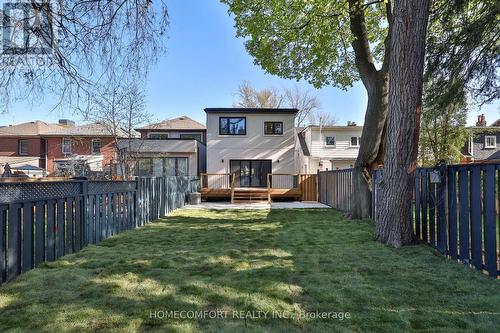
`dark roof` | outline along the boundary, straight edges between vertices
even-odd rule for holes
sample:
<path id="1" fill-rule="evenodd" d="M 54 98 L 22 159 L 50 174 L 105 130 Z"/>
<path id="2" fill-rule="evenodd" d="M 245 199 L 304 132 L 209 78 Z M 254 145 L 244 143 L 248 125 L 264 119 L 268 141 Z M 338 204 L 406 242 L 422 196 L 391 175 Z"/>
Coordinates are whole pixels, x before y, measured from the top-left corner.
<path id="1" fill-rule="evenodd" d="M 206 108 L 203 110 L 207 113 L 297 113 L 299 109 L 291 108 Z"/>

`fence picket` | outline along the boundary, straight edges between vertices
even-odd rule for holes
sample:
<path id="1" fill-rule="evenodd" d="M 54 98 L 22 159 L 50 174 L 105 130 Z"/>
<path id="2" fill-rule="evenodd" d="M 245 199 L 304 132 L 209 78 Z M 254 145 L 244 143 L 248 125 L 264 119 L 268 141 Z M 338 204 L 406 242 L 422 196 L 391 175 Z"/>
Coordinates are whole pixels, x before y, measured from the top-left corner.
<path id="1" fill-rule="evenodd" d="M 485 167 L 484 184 L 484 237 L 485 259 L 486 268 L 489 274 L 490 275 L 496 277 L 497 273 L 496 230 L 495 207 L 495 165 L 488 165 Z"/>
<path id="2" fill-rule="evenodd" d="M 478 270 L 482 270 L 482 230 L 481 197 L 481 170 L 478 168 L 472 168 L 471 172 L 470 185 L 470 194 L 471 198 L 470 202 L 471 206 L 471 234 L 472 256 L 472 260 L 473 264 Z"/>
<path id="3" fill-rule="evenodd" d="M 456 169 L 452 167 L 448 169 L 448 221 L 449 243 L 449 253 L 452 259 L 456 260 L 457 258 L 457 220 L 457 188 L 456 173 Z"/>
<path id="4" fill-rule="evenodd" d="M 34 203 L 28 202 L 23 204 L 23 222 L 22 229 L 23 233 L 22 242 L 22 272 L 25 272 L 33 268 L 34 262 Z"/>

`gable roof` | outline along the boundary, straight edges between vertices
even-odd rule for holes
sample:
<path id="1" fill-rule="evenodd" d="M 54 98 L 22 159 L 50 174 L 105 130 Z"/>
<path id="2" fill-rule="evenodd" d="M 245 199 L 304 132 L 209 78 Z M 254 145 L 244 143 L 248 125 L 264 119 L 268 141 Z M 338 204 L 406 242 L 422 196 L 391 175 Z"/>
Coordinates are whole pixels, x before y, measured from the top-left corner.
<path id="1" fill-rule="evenodd" d="M 138 131 L 145 130 L 206 130 L 206 126 L 203 124 L 194 120 L 187 116 L 179 117 L 163 121 L 159 123 L 153 124 L 148 125 L 137 129 Z"/>
<path id="2" fill-rule="evenodd" d="M 203 110 L 207 113 L 297 113 L 299 109 L 291 108 L 206 108 Z"/>
<path id="3" fill-rule="evenodd" d="M 102 123 L 97 122 L 95 123 L 88 124 L 77 126 L 60 126 L 49 132 L 45 133 L 45 135 L 50 136 L 113 136 L 112 128 Z M 116 131 L 117 136 L 124 138 L 128 137 L 127 132 L 119 128 Z M 131 135 L 134 136 L 134 134 Z"/>
<path id="4" fill-rule="evenodd" d="M 57 124 L 49 123 L 37 120 L 37 121 L 28 122 L 19 124 L 0 127 L 0 136 L 39 136 L 53 131 L 57 131 L 65 127 Z"/>
<path id="5" fill-rule="evenodd" d="M 498 119 L 489 126 L 491 127 L 500 127 L 500 119 Z"/>

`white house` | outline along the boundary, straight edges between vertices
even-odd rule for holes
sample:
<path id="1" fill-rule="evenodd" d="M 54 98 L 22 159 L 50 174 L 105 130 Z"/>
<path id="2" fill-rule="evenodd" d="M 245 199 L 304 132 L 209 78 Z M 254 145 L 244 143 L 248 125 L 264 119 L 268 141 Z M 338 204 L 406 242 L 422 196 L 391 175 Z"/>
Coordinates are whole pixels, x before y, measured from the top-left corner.
<path id="1" fill-rule="evenodd" d="M 348 126 L 308 126 L 298 131 L 298 146 L 296 152 L 296 158 L 301 173 L 315 173 L 319 170 L 320 171 L 342 169 L 353 167 L 358 154 L 363 126 L 358 126 L 354 123 L 348 122 Z"/>
<path id="2" fill-rule="evenodd" d="M 236 174 L 236 187 L 267 187 L 267 173 L 274 173 L 293 174 L 298 172 L 295 157 L 295 150 L 297 137 L 294 125 L 297 109 L 271 109 L 261 108 L 257 109 L 245 108 L 206 108 L 207 122 L 207 174 L 222 174 L 226 173 Z"/>

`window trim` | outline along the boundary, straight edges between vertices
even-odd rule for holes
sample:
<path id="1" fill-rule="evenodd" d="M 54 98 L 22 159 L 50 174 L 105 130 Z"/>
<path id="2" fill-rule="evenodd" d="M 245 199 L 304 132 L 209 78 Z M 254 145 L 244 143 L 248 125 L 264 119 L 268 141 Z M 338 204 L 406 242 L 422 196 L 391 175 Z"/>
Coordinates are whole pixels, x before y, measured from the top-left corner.
<path id="1" fill-rule="evenodd" d="M 179 170 L 178 163 L 179 159 L 185 159 L 186 161 L 186 175 L 184 176 L 189 176 L 189 157 L 181 156 L 168 156 L 164 158 L 163 159 L 163 175 L 166 176 L 167 172 L 166 167 L 168 158 L 169 159 L 174 159 L 175 161 L 175 177 L 179 176 L 178 171 Z"/>
<path id="2" fill-rule="evenodd" d="M 91 155 L 101 155 L 102 144 L 102 140 L 100 139 L 92 139 L 91 144 Z M 94 142 L 99 142 L 99 152 L 97 153 L 94 152 Z"/>
<path id="3" fill-rule="evenodd" d="M 349 140 L 349 146 L 352 147 L 360 147 L 360 143 L 361 137 L 357 136 L 351 136 Z M 356 138 L 357 142 L 357 145 L 352 145 L 352 139 L 355 138 Z"/>
<path id="4" fill-rule="evenodd" d="M 324 138 L 324 146 L 327 147 L 335 147 L 336 145 L 336 137 L 334 136 L 329 135 L 325 135 Z M 333 144 L 327 144 L 327 138 L 329 138 L 329 137 L 333 138 L 334 142 Z"/>
<path id="5" fill-rule="evenodd" d="M 247 135 L 247 118 L 244 116 L 240 117 L 235 116 L 231 117 L 223 116 L 225 117 L 219 117 L 219 125 L 218 123 L 219 131 L 219 135 L 222 136 L 243 136 Z M 234 134 L 229 133 L 227 134 L 221 133 L 221 127 L 222 129 L 221 123 L 222 119 L 238 119 L 236 118 L 243 119 L 244 119 L 245 124 L 244 129 L 244 133 L 240 133 Z"/>
<path id="6" fill-rule="evenodd" d="M 264 125 L 263 127 L 265 136 L 283 136 L 284 134 L 284 125 L 283 121 L 264 121 Z M 266 124 L 270 124 L 269 123 L 273 124 L 272 129 L 273 129 L 272 133 L 266 133 Z M 281 133 L 275 133 L 275 128 L 276 130 L 275 124 L 277 124 L 277 123 L 281 124 Z"/>
<path id="7" fill-rule="evenodd" d="M 484 144 L 484 148 L 487 149 L 493 149 L 497 148 L 497 139 L 496 135 L 485 135 Z M 494 141 L 494 145 L 488 145 L 487 143 L 489 138 L 493 139 Z"/>
<path id="8" fill-rule="evenodd" d="M 202 143 L 203 143 L 203 135 L 202 133 L 190 132 L 186 132 L 184 133 L 179 133 L 179 138 L 182 139 L 193 139 L 198 141 Z M 192 138 L 185 138 L 181 137 L 184 135 L 195 135 L 200 136 L 200 140 Z"/>
<path id="9" fill-rule="evenodd" d="M 154 140 L 163 140 L 170 139 L 170 137 L 169 133 L 163 132 L 148 132 L 147 137 L 147 139 Z M 166 135 L 166 138 L 152 138 L 151 135 Z"/>
<path id="10" fill-rule="evenodd" d="M 62 143 L 61 148 L 62 154 L 72 154 L 72 139 L 63 137 L 62 139 Z M 65 146 L 65 140 L 69 141 L 69 152 L 64 150 Z"/>
<path id="11" fill-rule="evenodd" d="M 26 139 L 21 139 L 19 140 L 18 141 L 18 155 L 21 155 L 26 156 L 24 155 L 29 155 L 29 141 Z M 26 143 L 26 152 L 22 152 L 21 148 L 21 144 L 23 143 Z"/>

